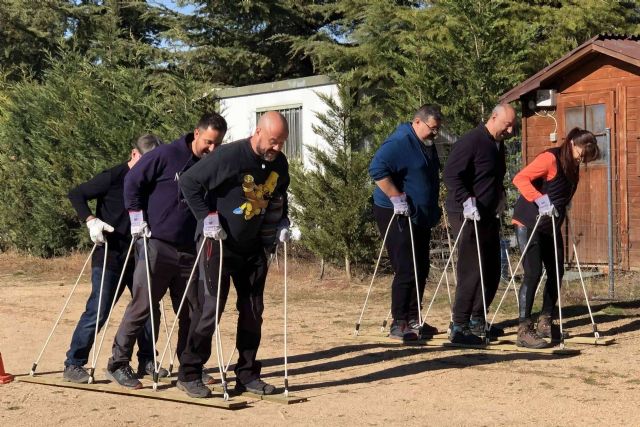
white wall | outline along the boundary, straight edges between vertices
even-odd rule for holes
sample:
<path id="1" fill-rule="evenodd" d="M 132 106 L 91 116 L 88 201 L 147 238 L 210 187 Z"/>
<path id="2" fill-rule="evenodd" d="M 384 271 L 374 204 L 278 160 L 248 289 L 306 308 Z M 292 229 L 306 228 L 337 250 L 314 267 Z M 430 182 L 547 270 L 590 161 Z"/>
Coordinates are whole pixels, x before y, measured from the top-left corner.
<path id="1" fill-rule="evenodd" d="M 336 84 L 329 84 L 309 88 L 291 89 L 274 92 L 256 94 L 220 99 L 221 113 L 226 119 L 228 126 L 228 131 L 224 141 L 232 141 L 250 136 L 255 128 L 256 111 L 263 111 L 267 109 L 277 109 L 289 106 L 302 105 L 302 130 L 303 146 L 308 145 L 318 147 L 326 144 L 323 139 L 312 131 L 312 124 L 319 124 L 315 113 L 327 111 L 327 107 L 316 93 L 321 93 L 335 98 L 339 95 Z M 306 167 L 310 167 L 308 150 L 304 146 L 302 155 Z"/>

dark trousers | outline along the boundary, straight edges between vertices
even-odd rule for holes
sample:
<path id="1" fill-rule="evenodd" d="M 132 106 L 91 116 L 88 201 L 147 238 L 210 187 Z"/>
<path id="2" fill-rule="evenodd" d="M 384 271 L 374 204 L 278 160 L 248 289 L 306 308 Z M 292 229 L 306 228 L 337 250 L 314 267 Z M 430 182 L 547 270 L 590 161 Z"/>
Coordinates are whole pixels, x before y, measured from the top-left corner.
<path id="1" fill-rule="evenodd" d="M 84 366 L 87 362 L 94 340 L 97 314 L 99 310 L 100 314 L 98 325 L 99 331 L 106 321 L 113 299 L 118 300 L 126 287 L 131 291 L 132 285 L 134 261 L 135 255 L 131 255 L 123 277 L 123 281 L 117 294 L 116 289 L 123 268 L 127 250 L 113 249 L 109 248 L 106 265 L 104 261 L 105 246 L 98 246 L 92 257 L 91 293 L 86 303 L 85 310 L 82 314 L 74 331 L 69 349 L 66 354 L 65 366 L 73 365 Z M 138 360 L 141 365 L 153 358 L 151 323 L 149 319 L 136 336 L 138 347 Z M 98 308 L 103 270 L 104 270 L 104 279 L 101 304 Z"/>
<path id="2" fill-rule="evenodd" d="M 394 320 L 418 320 L 418 303 L 422 304 L 422 299 L 429 271 L 429 248 L 431 233 L 431 228 L 412 224 L 420 302 L 416 293 L 416 288 L 410 229 L 409 224 L 409 218 L 405 216 L 396 216 L 389 230 L 385 244 L 394 272 L 391 295 L 391 312 Z M 374 204 L 373 211 L 378 227 L 383 238 L 393 214 L 393 209 L 380 207 Z"/>
<path id="3" fill-rule="evenodd" d="M 236 335 L 236 345 L 239 355 L 238 361 L 235 367 L 236 381 L 245 384 L 260 377 L 261 363 L 256 360 L 261 338 L 262 315 L 264 310 L 263 295 L 268 267 L 266 257 L 262 248 L 248 254 L 241 254 L 233 251 L 224 244 L 220 293 L 219 318 L 224 310 L 232 277 L 237 295 L 236 307 L 239 313 Z M 191 381 L 201 377 L 203 366 L 211 356 L 212 339 L 215 329 L 215 318 L 220 258 L 219 241 L 208 239 L 205 245 L 205 253 L 202 257 L 200 264 L 202 280 L 199 284 L 198 297 L 199 303 L 192 315 L 191 327 L 184 352 L 180 360 L 181 364 L 178 378 L 182 381 Z"/>
<path id="4" fill-rule="evenodd" d="M 195 246 L 178 247 L 163 241 L 152 238 L 148 240 L 149 265 L 151 277 L 151 289 L 154 311 L 155 333 L 157 338 L 160 313 L 157 305 L 164 295 L 169 290 L 174 312 L 177 312 L 190 273 L 195 261 Z M 145 323 L 150 312 L 150 308 L 144 250 L 142 237 L 136 243 L 137 257 L 133 280 L 133 299 L 127 307 L 113 344 L 112 357 L 109 361 L 108 369 L 112 371 L 129 363 L 131 357 L 136 336 Z M 186 301 L 179 315 L 179 323 L 177 353 L 179 358 L 183 351 L 189 328 L 189 313 L 197 303 L 197 287 L 192 284 L 189 288 Z"/>
<path id="5" fill-rule="evenodd" d="M 556 266 L 553 235 L 542 232 L 536 231 L 531 239 L 523 260 L 524 278 L 519 291 L 519 320 L 524 321 L 530 318 L 536 292 L 542 273 L 543 264 L 546 271 L 547 278 L 544 289 L 541 314 L 552 315 L 558 298 L 556 274 Z M 556 239 L 558 259 L 558 274 L 561 286 L 564 272 L 564 247 L 562 234 L 558 225 Z M 522 251 L 531 235 L 531 230 L 519 225 L 516 233 L 520 247 Z"/>
<path id="6" fill-rule="evenodd" d="M 458 260 L 456 268 L 458 281 L 453 309 L 453 321 L 457 324 L 463 324 L 469 322 L 471 316 L 484 320 L 484 309 L 483 305 L 481 281 L 475 230 L 473 220 L 468 220 L 458 239 Z M 499 234 L 500 224 L 498 218 L 483 218 L 477 223 L 478 235 L 482 265 L 487 311 L 494 298 L 500 281 L 500 265 L 501 259 Z M 462 213 L 449 212 L 448 216 L 452 226 L 454 238 L 458 236 L 464 220 Z"/>

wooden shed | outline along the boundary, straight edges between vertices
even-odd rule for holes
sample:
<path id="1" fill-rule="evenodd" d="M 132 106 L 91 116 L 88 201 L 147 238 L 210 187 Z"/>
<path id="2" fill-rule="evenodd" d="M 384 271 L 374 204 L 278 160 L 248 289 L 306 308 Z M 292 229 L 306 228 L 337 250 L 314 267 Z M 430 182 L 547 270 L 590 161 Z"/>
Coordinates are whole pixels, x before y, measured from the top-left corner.
<path id="1" fill-rule="evenodd" d="M 591 39 L 501 96 L 503 102 L 520 102 L 522 110 L 522 154 L 525 165 L 541 152 L 562 142 L 570 129 L 576 126 L 588 129 L 597 135 L 603 158 L 582 168 L 580 183 L 572 205 L 564 233 L 570 238 L 577 237 L 580 262 L 597 265 L 609 263 L 608 219 L 610 215 L 613 226 L 613 266 L 624 269 L 640 269 L 640 36 L 599 35 Z M 605 134 L 606 128 L 610 128 L 610 145 Z M 567 251 L 567 261 L 573 260 L 572 251 Z M 608 183 L 607 167 L 611 170 L 611 182 Z M 611 192 L 611 203 L 608 203 L 608 185 Z"/>

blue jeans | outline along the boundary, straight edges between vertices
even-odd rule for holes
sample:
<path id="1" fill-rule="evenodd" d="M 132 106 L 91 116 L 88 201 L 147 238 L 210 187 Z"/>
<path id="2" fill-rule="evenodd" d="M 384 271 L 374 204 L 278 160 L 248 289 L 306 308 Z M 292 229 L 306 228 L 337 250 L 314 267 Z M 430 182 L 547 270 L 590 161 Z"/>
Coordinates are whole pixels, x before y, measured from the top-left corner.
<path id="1" fill-rule="evenodd" d="M 65 366 L 73 365 L 82 366 L 87 364 L 90 352 L 93 345 L 100 292 L 100 285 L 102 276 L 104 255 L 104 247 L 97 247 L 92 260 L 92 291 L 87 301 L 85 310 L 82 314 L 73 334 L 69 350 L 66 354 Z M 113 299 L 118 300 L 124 289 L 122 284 L 117 296 L 115 292 L 124 262 L 125 253 L 110 250 L 105 271 L 102 300 L 100 310 L 99 331 L 106 321 Z M 153 359 L 153 352 L 151 328 L 151 322 L 148 318 L 142 330 L 138 333 L 137 338 L 139 350 L 137 354 L 139 363 L 143 364 Z M 133 273 L 133 256 L 131 256 L 122 282 L 131 290 Z"/>

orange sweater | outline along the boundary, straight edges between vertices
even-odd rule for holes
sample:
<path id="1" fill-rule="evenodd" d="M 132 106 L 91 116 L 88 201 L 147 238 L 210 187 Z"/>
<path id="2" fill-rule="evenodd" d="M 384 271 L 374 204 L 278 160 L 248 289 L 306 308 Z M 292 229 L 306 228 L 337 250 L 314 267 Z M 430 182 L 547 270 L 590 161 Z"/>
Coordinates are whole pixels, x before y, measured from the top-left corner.
<path id="1" fill-rule="evenodd" d="M 552 180 L 557 175 L 556 158 L 551 152 L 544 152 L 539 155 L 528 165 L 519 172 L 513 179 L 513 183 L 527 201 L 531 202 L 544 195 L 535 188 L 532 182 L 537 179 L 542 178 L 547 181 Z M 518 225 L 523 225 L 515 219 L 511 223 Z"/>

